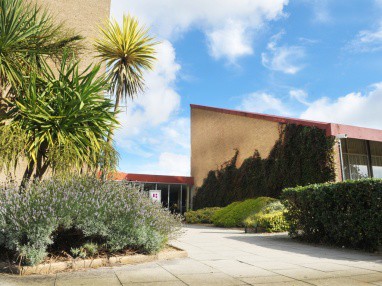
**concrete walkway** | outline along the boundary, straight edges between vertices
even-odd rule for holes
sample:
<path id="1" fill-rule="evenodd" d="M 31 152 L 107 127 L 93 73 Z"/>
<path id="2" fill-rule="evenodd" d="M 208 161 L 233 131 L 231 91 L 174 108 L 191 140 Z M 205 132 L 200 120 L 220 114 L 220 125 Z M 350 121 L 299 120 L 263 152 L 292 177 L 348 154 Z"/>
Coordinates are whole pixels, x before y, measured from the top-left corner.
<path id="1" fill-rule="evenodd" d="M 202 226 L 186 226 L 184 235 L 174 244 L 187 250 L 190 258 L 138 265 L 109 268 L 45 276 L 15 277 L 7 275 L 0 275 L 0 285 L 43 285 L 74 285 L 94 286 L 101 285 L 111 286 L 118 285 L 200 285 L 297 285 L 382 285 L 382 255 L 375 255 L 367 253 L 349 250 L 314 246 L 297 242 L 290 239 L 284 234 L 271 235 L 245 234 L 239 230 L 224 229 Z"/>

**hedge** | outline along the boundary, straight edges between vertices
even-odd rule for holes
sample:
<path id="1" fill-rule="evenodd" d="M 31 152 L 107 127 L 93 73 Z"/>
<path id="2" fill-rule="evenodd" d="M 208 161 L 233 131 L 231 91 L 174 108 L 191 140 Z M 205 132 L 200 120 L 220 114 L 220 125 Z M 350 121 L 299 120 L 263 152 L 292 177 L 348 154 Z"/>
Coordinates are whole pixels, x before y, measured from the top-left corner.
<path id="1" fill-rule="evenodd" d="M 197 191 L 194 201 L 194 208 L 197 209 L 208 207 L 224 207 L 235 201 L 241 201 L 250 198 L 264 196 L 278 198 L 284 188 L 300 185 L 308 185 L 314 183 L 322 183 L 335 180 L 335 172 L 333 156 L 334 137 L 327 137 L 325 131 L 314 127 L 303 126 L 291 124 L 286 124 L 281 127 L 279 138 L 276 142 L 267 158 L 262 158 L 260 153 L 254 149 L 254 155 L 244 160 L 240 167 L 237 167 L 237 159 L 240 150 L 236 150 L 232 159 L 225 163 L 216 170 L 211 170 L 207 175 L 202 185 Z"/>
<path id="2" fill-rule="evenodd" d="M 206 208 L 194 211 L 189 211 L 184 214 L 186 222 L 190 224 L 204 224 L 202 223 L 208 224 L 212 224 L 212 218 L 216 211 L 220 210 L 222 208 L 217 207 L 214 207 L 210 208 Z"/>
<path id="3" fill-rule="evenodd" d="M 240 227 L 244 226 L 244 220 L 249 216 L 254 213 L 258 212 L 270 203 L 276 200 L 271 198 L 265 197 L 260 197 L 256 199 L 249 199 L 242 202 L 235 202 L 231 204 L 226 207 L 216 211 L 212 218 L 213 225 L 224 227 Z"/>
<path id="4" fill-rule="evenodd" d="M 337 183 L 316 184 L 303 187 L 290 188 L 283 191 L 282 199 L 287 208 L 286 218 L 290 226 L 290 234 L 310 242 L 337 245 L 343 247 L 368 249 L 372 251 L 377 249 L 382 243 L 382 180 L 378 179 L 365 179 L 357 181 L 348 181 Z"/>

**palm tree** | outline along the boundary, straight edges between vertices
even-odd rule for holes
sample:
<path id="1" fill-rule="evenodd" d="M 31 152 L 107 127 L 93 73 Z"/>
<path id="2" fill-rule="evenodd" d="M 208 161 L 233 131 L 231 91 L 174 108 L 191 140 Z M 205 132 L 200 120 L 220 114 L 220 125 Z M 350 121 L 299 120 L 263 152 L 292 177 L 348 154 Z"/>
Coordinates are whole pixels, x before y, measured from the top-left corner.
<path id="1" fill-rule="evenodd" d="M 64 29 L 63 24 L 56 24 L 53 18 L 47 11 L 31 1 L 19 0 L 0 0 L 0 98 L 9 97 L 11 89 L 21 84 L 25 76 L 29 75 L 32 69 L 37 73 L 41 64 L 46 58 L 55 59 L 60 58 L 64 50 L 69 49 L 76 49 L 76 43 L 82 38 L 77 35 L 72 35 Z"/>
<path id="2" fill-rule="evenodd" d="M 32 74 L 29 81 L 25 81 L 21 87 L 16 90 L 16 98 L 12 100 L 6 99 L 7 105 L 7 111 L 1 120 L 9 122 L 2 126 L 0 117 L 0 137 L 5 139 L 9 136 L 16 138 L 15 143 L 0 139 L 0 157 L 4 158 L 1 167 L 16 166 L 19 159 L 26 158 L 28 165 L 24 174 L 24 182 L 29 181 L 34 171 L 36 179 L 41 179 L 47 170 L 70 172 L 72 170 L 81 170 L 85 167 L 90 170 L 96 171 L 101 163 L 107 162 L 115 166 L 117 162 L 117 152 L 105 141 L 106 137 L 117 124 L 116 113 L 112 111 L 113 103 L 110 99 L 105 98 L 104 94 L 108 88 L 107 80 L 103 77 L 99 77 L 100 65 L 90 66 L 83 72 L 79 72 L 79 62 L 64 54 L 58 74 L 47 68 L 42 74 Z M 24 93 L 19 96 L 18 92 Z"/>
<path id="3" fill-rule="evenodd" d="M 124 15 L 121 27 L 116 20 L 110 20 L 105 27 L 100 29 L 101 37 L 95 41 L 95 48 L 102 63 L 106 63 L 107 75 L 110 85 L 109 93 L 115 96 L 115 103 L 114 110 L 117 111 L 122 100 L 125 101 L 129 98 L 133 99 L 136 95 L 144 90 L 145 83 L 143 74 L 145 70 L 151 70 L 156 59 L 154 46 L 158 43 L 149 35 L 149 30 L 141 26 L 136 18 Z"/>

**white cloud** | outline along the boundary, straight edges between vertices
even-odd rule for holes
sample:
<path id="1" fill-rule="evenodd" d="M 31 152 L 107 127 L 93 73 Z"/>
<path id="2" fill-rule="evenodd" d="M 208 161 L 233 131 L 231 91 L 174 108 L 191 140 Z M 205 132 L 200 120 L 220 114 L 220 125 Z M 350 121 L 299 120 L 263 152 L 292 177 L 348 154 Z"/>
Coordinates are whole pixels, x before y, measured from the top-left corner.
<path id="1" fill-rule="evenodd" d="M 155 70 L 145 74 L 146 88 L 144 94 L 140 95 L 133 101 L 128 102 L 126 107 L 119 117 L 123 127 L 116 131 L 116 137 L 119 139 L 139 134 L 142 129 L 156 126 L 169 120 L 170 116 L 174 114 L 178 110 L 180 103 L 180 96 L 175 90 L 174 85 L 177 73 L 180 69 L 180 65 L 175 61 L 175 51 L 172 45 L 167 41 L 163 41 L 157 48 L 157 52 L 158 62 L 156 63 Z"/>
<path id="2" fill-rule="evenodd" d="M 119 115 L 119 119 L 122 126 L 115 131 L 115 141 L 118 148 L 123 153 L 137 155 L 143 158 L 149 158 L 153 163 L 143 166 L 138 164 L 131 169 L 121 171 L 134 172 L 139 172 L 159 174 L 165 174 L 170 173 L 177 169 L 180 171 L 179 175 L 188 175 L 184 161 L 180 160 L 177 163 L 176 160 L 171 161 L 165 158 L 185 157 L 189 158 L 189 123 L 187 119 L 178 116 L 180 105 L 180 96 L 175 89 L 175 82 L 181 66 L 176 62 L 175 50 L 169 41 L 163 41 L 157 48 L 157 53 L 158 61 L 155 67 L 154 71 L 149 72 L 145 75 L 146 85 L 146 92 L 133 101 L 128 101 L 127 105 Z M 122 157 L 122 161 L 129 160 L 128 155 L 127 158 Z M 127 164 L 121 161 L 122 166 Z M 171 164 L 165 167 L 166 162 Z M 168 155 L 170 152 L 172 156 Z"/>
<path id="3" fill-rule="evenodd" d="M 278 43 L 285 32 L 280 32 L 272 37 L 267 47 L 267 52 L 262 53 L 262 64 L 266 67 L 271 70 L 278 71 L 288 74 L 295 74 L 300 71 L 304 67 L 301 62 L 305 57 L 305 49 L 301 46 L 286 46 L 288 45 L 279 46 Z"/>
<path id="4" fill-rule="evenodd" d="M 307 101 L 308 96 L 307 92 L 301 89 L 293 89 L 289 91 L 289 94 L 292 99 L 296 100 L 301 103 L 308 106 L 311 104 Z"/>
<path id="5" fill-rule="evenodd" d="M 236 58 L 240 56 L 250 55 L 254 52 L 251 46 L 251 38 L 250 34 L 244 26 L 240 23 L 232 21 L 228 21 L 227 26 L 221 29 L 215 30 L 207 34 L 208 36 L 210 53 L 215 59 L 219 59 L 227 57 L 230 63 L 234 62 Z"/>
<path id="6" fill-rule="evenodd" d="M 323 23 L 328 23 L 332 21 L 332 18 L 329 12 L 328 3 L 329 5 L 328 0 L 314 0 L 313 5 L 314 15 L 314 19 L 316 22 Z"/>
<path id="7" fill-rule="evenodd" d="M 189 155 L 177 154 L 169 152 L 165 152 L 160 154 L 158 160 L 152 163 L 143 166 L 143 171 L 150 174 L 173 175 L 177 175 L 190 176 L 190 162 Z"/>
<path id="8" fill-rule="evenodd" d="M 255 92 L 245 96 L 238 107 L 238 109 L 251 112 L 268 113 L 276 113 L 279 115 L 289 115 L 290 113 L 287 107 L 283 103 L 280 99 L 270 94 L 263 92 Z"/>
<path id="9" fill-rule="evenodd" d="M 152 27 L 153 31 L 161 37 L 171 40 L 194 28 L 200 29 L 206 35 L 210 53 L 214 57 L 218 59 L 225 57 L 231 62 L 235 59 L 252 53 L 252 49 L 253 33 L 260 28 L 268 21 L 274 20 L 282 16 L 284 6 L 288 4 L 288 0 L 214 0 L 204 1 L 206 0 L 162 0 L 160 1 L 154 0 L 126 1 L 116 0 L 112 0 L 112 15 L 117 18 L 121 17 L 123 13 L 130 13 L 136 16 L 143 22 Z"/>
<path id="10" fill-rule="evenodd" d="M 346 124 L 373 128 L 382 129 L 382 121 L 380 116 L 382 108 L 382 82 L 380 82 L 371 86 L 371 90 L 363 94 L 359 92 L 355 93 L 354 92 L 338 98 L 337 100 L 333 101 L 328 98 L 322 98 L 312 103 L 305 112 L 302 113 L 301 118 L 315 120 L 319 120 L 329 122 Z"/>
<path id="11" fill-rule="evenodd" d="M 348 44 L 347 49 L 356 52 L 372 52 L 382 50 L 382 23 L 374 30 L 366 30 L 360 31 L 354 39 Z"/>

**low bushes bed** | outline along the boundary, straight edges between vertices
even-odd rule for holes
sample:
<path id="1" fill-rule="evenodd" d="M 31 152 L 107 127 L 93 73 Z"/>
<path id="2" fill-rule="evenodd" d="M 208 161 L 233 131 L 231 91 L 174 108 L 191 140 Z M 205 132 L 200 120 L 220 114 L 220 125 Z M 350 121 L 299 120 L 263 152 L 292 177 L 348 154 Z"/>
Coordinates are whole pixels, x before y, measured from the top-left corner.
<path id="1" fill-rule="evenodd" d="M 317 184 L 304 187 L 290 188 L 283 191 L 283 201 L 287 208 L 286 218 L 290 226 L 290 234 L 311 242 L 320 243 L 371 250 L 375 250 L 382 245 L 382 180 L 378 179 L 364 179 L 364 180 L 335 183 Z"/>
<path id="2" fill-rule="evenodd" d="M 251 228 L 256 229 L 256 232 L 263 232 L 261 231 L 270 232 L 279 232 L 288 231 L 289 227 L 284 215 L 285 208 L 280 201 L 275 201 L 267 205 L 260 211 L 251 215 L 244 220 L 244 224 L 246 228 Z"/>
<path id="3" fill-rule="evenodd" d="M 244 220 L 253 213 L 257 213 L 267 205 L 272 202 L 276 201 L 275 199 L 266 197 L 261 197 L 254 199 L 248 199 L 244 201 L 240 202 L 235 202 L 215 212 L 212 218 L 213 225 L 224 227 L 240 227 L 244 226 Z"/>
<path id="4" fill-rule="evenodd" d="M 144 253 L 154 253 L 160 250 L 172 236 L 177 234 L 180 229 L 181 223 L 180 217 L 172 215 L 159 204 L 152 203 L 148 196 L 129 184 L 120 182 L 102 182 L 94 178 L 53 179 L 31 184 L 25 189 L 20 190 L 17 186 L 6 186 L 0 187 L 0 261 L 3 255 L 11 255 L 14 263 L 19 263 L 23 265 L 36 265 L 45 259 L 49 251 L 69 253 L 73 256 L 81 256 L 95 253 L 100 249 L 111 253 L 128 249 Z"/>
<path id="5" fill-rule="evenodd" d="M 210 207 L 212 208 L 207 208 L 201 209 L 194 211 L 189 211 L 184 214 L 186 222 L 192 224 L 204 224 L 202 223 L 208 224 L 212 224 L 212 217 L 216 211 L 220 210 L 222 208 L 216 207 Z"/>

